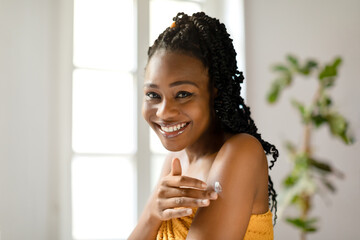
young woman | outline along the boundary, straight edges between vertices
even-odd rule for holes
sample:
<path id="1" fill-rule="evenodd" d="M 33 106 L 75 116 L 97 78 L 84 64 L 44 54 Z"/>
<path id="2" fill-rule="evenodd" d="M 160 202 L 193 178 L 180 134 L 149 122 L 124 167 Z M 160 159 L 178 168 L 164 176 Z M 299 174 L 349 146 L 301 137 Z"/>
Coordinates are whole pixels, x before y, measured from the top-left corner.
<path id="1" fill-rule="evenodd" d="M 189 16 L 181 12 L 174 18 L 175 22 L 162 33 L 148 51 L 148 63 L 146 68 L 144 88 L 143 116 L 159 137 L 164 147 L 172 152 L 166 158 L 160 179 L 137 225 L 129 239 L 193 239 L 197 240 L 226 239 L 273 239 L 272 210 L 276 210 L 276 193 L 269 175 L 266 154 L 272 154 L 270 170 L 279 155 L 276 147 L 262 139 L 250 115 L 250 110 L 240 95 L 240 86 L 244 77 L 237 69 L 236 54 L 224 24 L 200 12 Z"/>

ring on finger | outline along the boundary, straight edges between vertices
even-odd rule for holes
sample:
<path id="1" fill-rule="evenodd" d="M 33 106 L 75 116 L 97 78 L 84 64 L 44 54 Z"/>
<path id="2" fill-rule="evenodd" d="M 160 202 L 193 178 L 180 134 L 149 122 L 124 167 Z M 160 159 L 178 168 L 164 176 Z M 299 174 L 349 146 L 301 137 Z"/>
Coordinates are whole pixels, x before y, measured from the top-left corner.
<path id="1" fill-rule="evenodd" d="M 176 198 L 175 201 L 176 204 L 181 204 L 183 201 L 183 199 L 181 198 Z"/>

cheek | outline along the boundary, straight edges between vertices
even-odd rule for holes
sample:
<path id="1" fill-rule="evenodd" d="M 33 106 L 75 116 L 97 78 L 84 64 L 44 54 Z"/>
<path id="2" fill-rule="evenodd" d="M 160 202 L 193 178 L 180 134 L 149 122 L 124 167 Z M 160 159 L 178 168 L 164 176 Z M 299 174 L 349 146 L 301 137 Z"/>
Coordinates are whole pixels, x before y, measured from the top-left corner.
<path id="1" fill-rule="evenodd" d="M 143 118 L 147 121 L 149 121 L 150 109 L 149 104 L 144 101 L 143 100 L 142 109 L 142 114 Z"/>
<path id="2" fill-rule="evenodd" d="M 188 110 L 187 112 L 192 116 L 193 120 L 197 121 L 197 124 L 203 124 L 207 123 L 209 118 L 210 118 L 210 110 L 209 105 L 207 101 L 197 101 L 199 102 L 195 102 L 190 106 L 188 106 Z"/>
<path id="3" fill-rule="evenodd" d="M 153 121 L 156 114 L 157 109 L 154 104 L 148 103 L 147 101 L 143 101 L 142 108 L 142 114 L 144 119 L 150 124 L 152 119 Z"/>

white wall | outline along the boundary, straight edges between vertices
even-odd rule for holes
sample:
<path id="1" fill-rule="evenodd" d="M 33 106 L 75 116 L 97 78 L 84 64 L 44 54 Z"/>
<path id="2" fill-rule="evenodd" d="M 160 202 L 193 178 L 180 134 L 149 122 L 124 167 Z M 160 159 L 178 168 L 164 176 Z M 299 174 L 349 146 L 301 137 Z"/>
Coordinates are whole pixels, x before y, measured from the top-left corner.
<path id="1" fill-rule="evenodd" d="M 299 79 L 295 79 L 295 84 L 282 95 L 278 104 L 272 106 L 266 105 L 265 96 L 274 77 L 270 70 L 271 64 L 282 61 L 287 53 L 292 53 L 302 58 L 313 57 L 323 62 L 332 60 L 337 55 L 342 56 L 344 61 L 340 71 L 340 77 L 333 91 L 331 92 L 339 111 L 348 118 L 355 134 L 359 140 L 353 146 L 345 146 L 338 140 L 329 137 L 328 129 L 322 128 L 315 135 L 313 140 L 315 155 L 320 158 L 328 160 L 346 175 L 342 180 L 334 179 L 338 190 L 335 195 L 329 194 L 324 199 L 316 197 L 311 215 L 320 217 L 320 230 L 314 234 L 310 234 L 308 239 L 313 240 L 328 239 L 358 239 L 360 235 L 360 206 L 360 109 L 359 105 L 360 99 L 360 0 L 350 0 L 246 0 L 245 5 L 246 58 L 247 99 L 252 109 L 253 116 L 264 138 L 277 145 L 280 151 L 280 157 L 271 174 L 278 190 L 280 182 L 288 171 L 290 167 L 283 144 L 284 140 L 289 139 L 298 144 L 301 137 L 300 119 L 296 111 L 290 106 L 289 99 L 293 97 L 307 102 L 313 93 L 313 83 Z M 297 231 L 283 222 L 279 222 L 275 229 L 275 239 L 299 239 Z M 286 211 L 289 216 L 296 211 Z"/>
<path id="2" fill-rule="evenodd" d="M 28 1 L 24 0 L 1 0 L 0 5 L 0 224 L 1 240 L 12 240 L 29 239 L 44 240 L 55 239 L 57 215 L 56 194 L 56 162 L 54 158 L 54 144 L 55 114 L 54 116 L 56 71 L 55 67 L 56 21 L 55 1 L 37 0 Z"/>

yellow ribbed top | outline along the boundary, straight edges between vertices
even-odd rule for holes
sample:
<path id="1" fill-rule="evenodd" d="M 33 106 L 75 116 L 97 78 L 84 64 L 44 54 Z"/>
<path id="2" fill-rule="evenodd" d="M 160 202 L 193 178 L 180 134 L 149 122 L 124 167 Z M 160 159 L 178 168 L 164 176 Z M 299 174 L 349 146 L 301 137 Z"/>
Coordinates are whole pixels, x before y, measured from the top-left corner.
<path id="1" fill-rule="evenodd" d="M 180 218 L 171 219 L 163 222 L 158 231 L 156 240 L 181 240 L 186 239 L 191 224 L 196 212 L 196 209 L 193 209 L 193 214 L 189 216 Z M 270 210 L 267 213 L 261 214 L 251 215 L 247 230 L 245 235 L 244 240 L 273 240 L 273 235 L 272 214 Z"/>

